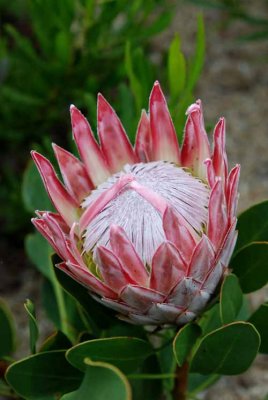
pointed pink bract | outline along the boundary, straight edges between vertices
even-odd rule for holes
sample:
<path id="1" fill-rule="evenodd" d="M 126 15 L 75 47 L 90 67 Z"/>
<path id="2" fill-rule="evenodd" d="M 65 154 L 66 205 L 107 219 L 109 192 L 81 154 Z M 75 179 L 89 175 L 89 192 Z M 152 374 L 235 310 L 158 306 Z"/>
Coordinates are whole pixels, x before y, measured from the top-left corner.
<path id="1" fill-rule="evenodd" d="M 98 96 L 98 134 L 100 139 L 101 147 L 107 161 L 111 173 L 119 172 L 124 165 L 129 163 L 132 164 L 137 162 L 137 158 L 126 134 L 121 122 L 113 109 L 100 93 Z"/>
<path id="2" fill-rule="evenodd" d="M 77 145 L 79 152 L 84 163 L 88 174 L 92 182 L 97 185 L 105 181 L 110 175 L 110 174 L 105 158 L 102 153 L 94 137 L 94 135 L 88 122 L 82 114 L 75 106 L 71 106 L 70 109 L 72 124 L 73 133 L 75 141 Z"/>
<path id="3" fill-rule="evenodd" d="M 179 147 L 176 133 L 167 105 L 166 101 L 160 86 L 158 82 L 156 82 L 153 88 L 151 93 L 149 102 L 150 112 L 150 120 L 152 136 L 152 156 L 154 160 L 162 160 L 177 163 L 175 164 L 180 164 L 180 160 Z"/>

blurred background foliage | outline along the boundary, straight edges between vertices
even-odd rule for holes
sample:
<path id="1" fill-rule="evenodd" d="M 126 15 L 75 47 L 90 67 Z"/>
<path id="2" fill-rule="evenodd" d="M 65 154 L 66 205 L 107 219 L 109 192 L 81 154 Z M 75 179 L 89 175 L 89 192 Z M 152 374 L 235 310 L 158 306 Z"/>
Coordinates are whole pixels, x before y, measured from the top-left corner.
<path id="1" fill-rule="evenodd" d="M 0 117 L 1 153 L 0 229 L 7 239 L 16 237 L 20 242 L 29 220 L 30 207 L 23 205 L 20 188 L 30 149 L 34 148 L 40 150 L 49 156 L 51 151 L 50 143 L 53 141 L 70 149 L 73 145 L 71 139 L 69 112 L 69 106 L 72 102 L 87 116 L 93 128 L 96 129 L 96 95 L 100 90 L 113 105 L 133 142 L 141 108 L 147 109 L 149 94 L 154 81 L 160 80 L 165 92 L 170 94 L 169 99 L 171 110 L 178 132 L 182 133 L 186 108 L 193 98 L 193 92 L 201 72 L 204 60 L 205 42 L 203 21 L 200 15 L 197 21 L 196 48 L 191 59 L 187 60 L 181 50 L 179 34 L 175 36 L 167 50 L 160 57 L 154 57 L 151 40 L 170 26 L 176 2 L 171 0 L 136 0 L 130 2 L 126 0 L 18 0 L 12 1 L 0 0 L 1 25 L 0 30 Z M 29 164 L 24 181 L 35 180 L 33 167 Z M 23 192 L 26 197 L 29 186 Z"/>

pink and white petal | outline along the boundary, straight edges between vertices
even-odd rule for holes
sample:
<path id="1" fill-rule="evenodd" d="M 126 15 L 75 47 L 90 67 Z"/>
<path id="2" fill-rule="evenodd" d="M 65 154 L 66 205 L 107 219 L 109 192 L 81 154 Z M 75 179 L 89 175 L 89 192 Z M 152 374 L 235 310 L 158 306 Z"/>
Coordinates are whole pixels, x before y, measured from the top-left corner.
<path id="1" fill-rule="evenodd" d="M 41 234 L 41 235 L 45 237 L 49 243 L 54 249 L 56 251 L 55 243 L 53 239 L 53 236 L 48 226 L 46 221 L 45 221 L 41 218 L 32 218 L 31 221 L 35 227 Z"/>
<path id="2" fill-rule="evenodd" d="M 184 308 L 184 309 L 188 307 L 194 297 L 196 293 L 199 289 L 200 285 L 191 278 L 183 278 L 179 283 L 174 289 L 168 298 L 168 303 L 170 303 L 180 308 Z"/>
<path id="3" fill-rule="evenodd" d="M 183 309 L 177 307 L 171 304 L 163 303 L 159 303 L 155 304 L 155 306 L 157 309 L 160 317 L 164 319 L 168 322 L 171 323 L 175 322 L 175 321 L 181 313 L 182 313 Z"/>
<path id="4" fill-rule="evenodd" d="M 86 270 L 78 265 L 67 262 L 68 263 L 62 263 L 55 265 L 63 271 L 69 275 L 69 276 L 88 289 L 93 291 L 101 296 L 113 299 L 116 299 L 117 297 L 116 293 L 111 290 L 108 286 L 97 278 L 92 274 L 91 274 L 89 270 Z"/>
<path id="5" fill-rule="evenodd" d="M 76 262 L 76 261 L 72 254 L 69 250 L 67 246 L 67 244 L 66 235 L 64 234 L 56 220 L 52 216 L 47 213 L 43 215 L 43 220 L 46 221 L 47 225 L 49 228 L 52 234 L 54 243 L 54 247 L 56 251 L 64 261 L 67 261 Z"/>
<path id="6" fill-rule="evenodd" d="M 112 200 L 135 178 L 130 174 L 125 174 L 111 187 L 104 192 L 93 202 L 87 208 L 80 219 L 79 226 L 81 232 L 86 229 L 89 224 L 96 215 L 103 210 L 106 205 Z"/>
<path id="7" fill-rule="evenodd" d="M 228 231 L 224 239 L 217 257 L 217 260 L 220 260 L 222 264 L 226 267 L 228 267 L 233 251 L 234 250 L 238 234 L 239 233 L 235 230 L 236 228 L 237 219 L 235 218 L 234 218 L 232 223 L 228 230 Z"/>
<path id="8" fill-rule="evenodd" d="M 160 160 L 172 162 L 180 165 L 180 157 L 179 146 L 175 129 L 168 109 L 166 101 L 160 86 L 159 82 L 156 81 L 153 88 L 151 93 L 149 102 L 150 114 L 150 120 L 152 136 L 152 154 L 153 160 Z"/>
<path id="9" fill-rule="evenodd" d="M 98 96 L 98 133 L 100 140 L 102 151 L 107 161 L 111 174 L 120 171 L 125 164 L 133 164 L 139 161 L 138 160 L 131 145 L 121 122 L 113 109 L 100 93 Z"/>
<path id="10" fill-rule="evenodd" d="M 180 325 L 184 325 L 192 321 L 196 318 L 196 314 L 190 311 L 184 311 L 176 320 L 176 324 L 180 326 Z"/>
<path id="11" fill-rule="evenodd" d="M 214 186 L 211 192 L 210 196 L 208 209 L 209 213 L 208 230 L 208 235 L 207 233 L 209 239 L 216 249 L 218 248 L 226 233 L 228 226 L 228 220 L 226 202 L 224 193 L 223 182 L 219 179 Z"/>
<path id="12" fill-rule="evenodd" d="M 206 179 L 211 189 L 215 184 L 216 180 L 215 172 L 213 167 L 212 160 L 210 159 L 206 159 L 204 162 L 204 163 L 206 167 L 207 172 Z"/>
<path id="13" fill-rule="evenodd" d="M 49 215 L 55 220 L 56 220 L 61 229 L 65 234 L 69 234 L 70 230 L 70 228 L 66 223 L 60 214 L 54 213 L 56 212 L 44 211 L 36 210 L 35 213 L 36 213 L 38 217 L 42 218 L 44 214 L 48 214 Z"/>
<path id="14" fill-rule="evenodd" d="M 87 196 L 94 187 L 88 176 L 88 175 L 84 166 L 77 158 L 67 151 L 56 144 L 52 144 L 61 172 L 65 185 L 68 190 L 77 201 L 79 203 Z"/>
<path id="15" fill-rule="evenodd" d="M 214 170 L 216 176 L 221 177 L 224 183 L 225 183 L 227 176 L 228 170 L 227 157 L 225 149 L 225 122 L 224 118 L 221 118 L 217 124 L 214 131 L 214 149 L 212 161 Z"/>
<path id="16" fill-rule="evenodd" d="M 206 293 L 212 294 L 214 293 L 220 281 L 223 277 L 225 270 L 226 272 L 226 267 L 224 267 L 220 260 L 216 265 L 210 272 L 203 283 L 201 287 L 202 290 L 208 292 Z"/>
<path id="17" fill-rule="evenodd" d="M 215 253 L 212 245 L 207 236 L 205 234 L 195 248 L 189 265 L 189 269 L 187 273 L 188 276 L 199 282 L 203 282 L 208 273 L 215 264 Z"/>
<path id="18" fill-rule="evenodd" d="M 67 242 L 67 246 L 69 250 L 72 254 L 76 261 L 81 267 L 86 268 L 87 268 L 82 256 L 82 245 L 80 250 L 79 252 L 78 245 L 79 239 L 77 235 L 78 225 L 77 223 L 74 223 L 70 231 L 69 235 L 69 239 Z"/>
<path id="19" fill-rule="evenodd" d="M 127 285 L 121 292 L 119 297 L 127 304 L 131 307 L 135 308 L 144 313 L 155 303 L 160 303 L 164 301 L 166 296 L 165 295 L 148 288 L 142 287 L 135 285 Z"/>
<path id="20" fill-rule="evenodd" d="M 205 307 L 209 300 L 211 296 L 209 293 L 204 290 L 199 290 L 195 295 L 192 301 L 187 310 L 188 311 L 194 312 L 196 314 L 200 313 Z"/>
<path id="21" fill-rule="evenodd" d="M 124 269 L 121 264 L 119 260 L 113 252 L 103 246 L 99 246 L 96 250 L 96 262 L 98 266 L 105 283 L 110 287 L 117 293 L 121 291 L 125 286 L 133 282 L 133 281 Z"/>
<path id="22" fill-rule="evenodd" d="M 235 215 L 236 215 L 238 199 L 239 195 L 238 190 L 239 181 L 240 173 L 240 165 L 236 165 L 230 172 L 227 182 L 227 191 L 226 195 L 229 220 L 232 220 Z"/>
<path id="23" fill-rule="evenodd" d="M 163 218 L 163 227 L 166 237 L 170 242 L 174 243 L 177 248 L 182 256 L 186 263 L 188 263 L 196 244 L 196 242 L 189 229 L 193 230 L 183 217 L 178 214 L 173 208 L 168 206 L 165 211 Z"/>
<path id="24" fill-rule="evenodd" d="M 128 317 L 126 319 L 124 318 L 119 318 L 131 323 L 132 323 L 136 325 L 158 325 L 159 323 L 159 321 L 154 319 L 153 317 L 146 315 L 134 314 L 136 313 L 130 313 Z"/>
<path id="25" fill-rule="evenodd" d="M 97 301 L 106 306 L 112 309 L 117 312 L 119 312 L 123 314 L 127 314 L 131 312 L 135 312 L 135 310 L 124 303 L 117 300 L 114 300 L 102 297 L 101 299 L 99 298 L 98 297 Z M 94 298 L 96 297 L 95 295 Z"/>
<path id="26" fill-rule="evenodd" d="M 136 134 L 135 149 L 135 153 L 139 161 L 145 163 L 153 160 L 152 155 L 152 138 L 150 126 L 150 121 L 148 116 L 144 109 L 143 110 L 141 116 L 138 126 L 137 132 Z"/>
<path id="27" fill-rule="evenodd" d="M 150 281 L 150 288 L 162 293 L 168 295 L 175 285 L 185 276 L 186 270 L 186 265 L 183 260 L 175 246 L 168 242 L 164 242 L 159 246 L 154 255 L 152 261 L 152 267 Z"/>
<path id="28" fill-rule="evenodd" d="M 76 143 L 81 157 L 85 165 L 85 167 L 90 178 L 94 185 L 97 186 L 109 178 L 110 174 L 105 158 L 102 153 L 94 137 L 94 135 L 88 122 L 81 112 L 73 105 L 70 108 L 71 117 L 74 139 Z"/>
<path id="29" fill-rule="evenodd" d="M 127 236 L 124 230 L 120 226 L 112 225 L 110 229 L 110 242 L 113 252 L 118 257 L 122 264 L 125 270 L 134 282 L 142 286 L 146 286 L 148 282 L 148 274 L 146 269 L 143 263 L 135 250 L 133 245 Z"/>
<path id="30" fill-rule="evenodd" d="M 202 108 L 200 99 L 194 104 L 189 107 L 187 111 L 188 117 L 186 122 L 184 138 L 183 144 L 181 152 L 181 163 L 183 167 L 187 167 L 191 169 L 195 175 L 205 180 L 207 175 L 206 167 L 204 163 L 205 160 L 210 157 L 210 148 L 206 131 L 205 131 Z"/>
<path id="31" fill-rule="evenodd" d="M 71 227 L 73 223 L 79 219 L 78 210 L 79 204 L 70 194 L 64 187 L 58 179 L 55 171 L 53 167 L 49 161 L 43 156 L 35 151 L 32 151 L 31 154 L 41 176 L 45 186 L 48 194 L 52 202 L 59 213 L 65 221 L 67 225 Z"/>

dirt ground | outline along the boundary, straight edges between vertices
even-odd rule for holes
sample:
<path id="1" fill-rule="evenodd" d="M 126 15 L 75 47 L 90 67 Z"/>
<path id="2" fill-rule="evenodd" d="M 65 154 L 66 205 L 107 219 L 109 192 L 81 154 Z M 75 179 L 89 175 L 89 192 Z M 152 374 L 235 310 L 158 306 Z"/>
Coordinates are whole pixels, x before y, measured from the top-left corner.
<path id="1" fill-rule="evenodd" d="M 252 204 L 268 198 L 268 104 L 267 100 L 268 75 L 267 71 L 268 55 L 268 40 L 261 42 L 249 42 L 241 43 L 237 39 L 242 32 L 247 33 L 247 26 L 241 22 L 234 22 L 224 29 L 220 27 L 222 23 L 222 15 L 216 10 L 205 10 L 206 40 L 207 44 L 205 68 L 197 89 L 197 98 L 201 98 L 203 103 L 206 121 L 210 123 L 216 123 L 217 119 L 222 116 L 226 117 L 227 123 L 227 147 L 230 165 L 241 164 L 240 211 Z M 4 258 L 0 260 L 0 268 L 7 271 L 2 277 L 0 283 L 0 291 L 8 301 L 13 311 L 16 315 L 16 322 L 19 335 L 26 342 L 19 347 L 18 356 L 27 355 L 26 343 L 28 334 L 27 329 L 27 320 L 22 305 L 26 298 L 36 299 L 38 314 L 42 332 L 49 332 L 51 327 L 44 317 L 41 307 L 39 290 L 40 284 L 40 276 L 31 268 L 27 268 L 27 262 L 23 261 L 23 254 L 20 273 L 12 263 L 12 255 L 9 255 L 8 266 Z M 212 388 L 202 394 L 201 398 L 205 400 L 214 400 L 218 398 L 222 400 L 263 400 L 268 392 L 268 358 L 260 355 L 249 370 L 244 374 L 238 377 L 229 377 L 223 378 Z M 192 52 L 196 28 L 196 16 L 200 9 L 185 3 L 179 6 L 174 20 L 171 29 L 155 41 L 156 52 L 167 46 L 175 32 L 179 32 L 182 39 L 182 47 L 188 55 Z M 263 290 L 260 294 L 254 295 L 252 299 L 252 306 L 255 307 L 267 298 L 267 290 Z M 263 1 L 253 3 L 259 5 L 257 11 L 268 14 L 268 7 Z"/>

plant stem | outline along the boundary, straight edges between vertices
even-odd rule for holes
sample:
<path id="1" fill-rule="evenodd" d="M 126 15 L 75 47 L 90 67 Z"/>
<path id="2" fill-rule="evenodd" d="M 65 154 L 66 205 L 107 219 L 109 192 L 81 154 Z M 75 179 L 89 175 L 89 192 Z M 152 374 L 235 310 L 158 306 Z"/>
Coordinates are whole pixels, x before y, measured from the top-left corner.
<path id="1" fill-rule="evenodd" d="M 73 340 L 73 336 L 70 331 L 68 325 L 68 317 L 64 299 L 63 290 L 58 282 L 54 270 L 53 272 L 53 277 L 51 281 L 55 295 L 57 303 L 60 318 L 61 328 L 62 332 L 66 334 L 67 337 L 71 340 Z"/>
<path id="2" fill-rule="evenodd" d="M 177 366 L 176 373 L 175 383 L 173 392 L 173 396 L 174 400 L 186 400 L 187 389 L 188 379 L 189 366 L 188 362 L 185 362 L 181 367 Z"/>

